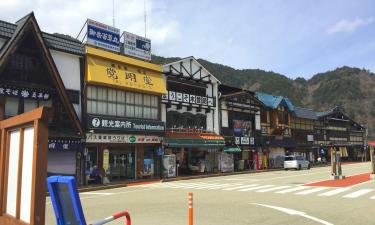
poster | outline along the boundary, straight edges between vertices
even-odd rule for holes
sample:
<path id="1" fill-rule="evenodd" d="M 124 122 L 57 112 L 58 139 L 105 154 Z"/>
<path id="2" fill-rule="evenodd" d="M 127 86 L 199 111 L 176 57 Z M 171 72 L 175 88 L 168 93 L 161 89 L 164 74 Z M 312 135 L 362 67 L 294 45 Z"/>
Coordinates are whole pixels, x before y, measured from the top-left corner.
<path id="1" fill-rule="evenodd" d="M 222 152 L 220 162 L 221 172 L 233 172 L 234 170 L 234 161 L 233 154 L 229 154 L 224 152 Z"/>
<path id="2" fill-rule="evenodd" d="M 237 136 L 244 136 L 248 135 L 251 130 L 251 121 L 237 120 L 233 120 L 233 127 L 234 135 Z"/>
<path id="3" fill-rule="evenodd" d="M 164 176 L 169 178 L 170 177 L 175 177 L 176 175 L 176 156 L 172 154 L 173 155 L 164 155 L 163 158 L 163 174 Z"/>
<path id="4" fill-rule="evenodd" d="M 109 150 L 107 149 L 106 148 L 103 152 L 103 168 L 106 172 L 109 168 Z"/>
<path id="5" fill-rule="evenodd" d="M 154 174 L 154 160 L 152 159 L 144 159 L 144 172 L 143 170 L 144 176 L 153 176 Z"/>

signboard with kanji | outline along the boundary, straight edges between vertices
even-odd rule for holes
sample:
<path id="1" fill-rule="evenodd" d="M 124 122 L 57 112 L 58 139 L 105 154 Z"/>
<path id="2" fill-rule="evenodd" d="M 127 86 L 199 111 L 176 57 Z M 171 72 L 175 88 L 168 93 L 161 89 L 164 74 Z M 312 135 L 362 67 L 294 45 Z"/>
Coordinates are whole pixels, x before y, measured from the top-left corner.
<path id="1" fill-rule="evenodd" d="M 118 52 L 120 52 L 120 30 L 116 28 L 97 22 L 93 20 L 88 19 L 87 22 L 87 44 L 113 51 Z"/>

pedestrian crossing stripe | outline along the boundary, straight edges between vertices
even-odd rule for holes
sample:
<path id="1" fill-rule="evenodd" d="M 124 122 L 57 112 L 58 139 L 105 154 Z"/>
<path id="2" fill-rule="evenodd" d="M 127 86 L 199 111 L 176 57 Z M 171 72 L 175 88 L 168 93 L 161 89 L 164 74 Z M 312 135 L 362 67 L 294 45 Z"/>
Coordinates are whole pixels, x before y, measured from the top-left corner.
<path id="1" fill-rule="evenodd" d="M 274 193 L 281 194 L 288 194 L 288 193 L 301 196 L 312 195 L 312 194 L 318 196 L 329 197 L 341 194 L 347 194 L 340 197 L 354 199 L 365 195 L 369 193 L 374 191 L 374 189 L 365 189 L 353 190 L 353 188 L 322 187 L 310 186 L 295 186 L 285 185 L 279 186 L 263 184 L 254 184 L 232 183 L 208 183 L 198 182 L 194 183 L 178 182 L 167 182 L 165 183 L 157 183 L 141 185 L 140 187 L 144 187 L 160 189 L 164 188 L 179 189 L 211 190 L 218 190 L 240 192 Z M 369 198 L 375 200 L 375 195 Z"/>

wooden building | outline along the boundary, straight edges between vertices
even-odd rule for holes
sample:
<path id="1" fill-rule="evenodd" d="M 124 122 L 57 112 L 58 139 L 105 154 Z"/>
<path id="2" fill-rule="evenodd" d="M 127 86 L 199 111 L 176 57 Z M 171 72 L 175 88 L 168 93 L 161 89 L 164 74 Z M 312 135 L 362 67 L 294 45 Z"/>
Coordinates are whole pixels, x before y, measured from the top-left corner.
<path id="1" fill-rule="evenodd" d="M 77 175 L 78 183 L 82 169 L 81 165 L 82 147 L 81 143 L 83 132 L 79 118 L 80 112 L 80 79 L 81 75 L 80 64 L 80 42 L 57 35 L 48 34 L 41 31 L 32 12 L 13 24 L 0 20 L 0 120 L 26 112 L 41 106 L 51 107 L 51 114 L 48 127 L 49 131 L 48 174 L 56 174 Z M 75 73 L 71 75 L 66 69 L 66 65 L 74 65 Z M 76 80 L 66 77 L 68 72 L 70 76 L 74 76 Z M 72 90 L 67 89 L 68 85 Z"/>

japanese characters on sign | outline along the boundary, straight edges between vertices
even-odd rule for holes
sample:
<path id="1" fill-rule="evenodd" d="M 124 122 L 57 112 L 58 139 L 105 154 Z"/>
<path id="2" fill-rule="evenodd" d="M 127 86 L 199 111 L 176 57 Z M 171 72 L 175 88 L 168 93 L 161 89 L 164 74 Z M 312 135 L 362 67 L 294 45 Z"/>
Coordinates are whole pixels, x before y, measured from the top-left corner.
<path id="1" fill-rule="evenodd" d="M 101 23 L 88 19 L 87 22 L 87 43 L 95 46 L 98 47 L 117 52 L 120 52 L 120 30 L 118 29 Z"/>
<path id="2" fill-rule="evenodd" d="M 124 54 L 130 56 L 138 58 L 149 61 L 151 61 L 151 40 L 131 33 L 125 31 L 123 32 L 124 40 Z"/>
<path id="3" fill-rule="evenodd" d="M 81 141 L 71 140 L 48 140 L 48 149 L 51 150 L 55 150 L 62 151 L 66 150 L 75 151 L 79 150 L 82 148 L 82 144 Z"/>
<path id="4" fill-rule="evenodd" d="M 207 106 L 214 106 L 214 99 L 211 97 L 198 96 L 189 94 L 171 91 L 168 91 L 168 94 L 162 95 L 162 99 L 164 100 L 168 100 L 172 101 L 181 102 L 187 103 L 200 105 Z"/>
<path id="5" fill-rule="evenodd" d="M 114 134 L 93 133 L 87 133 L 86 136 L 86 142 L 89 143 L 161 143 L 162 138 L 157 136 L 139 135 L 134 135 Z"/>
<path id="6" fill-rule="evenodd" d="M 160 121 L 152 121 L 136 119 L 124 118 L 104 116 L 88 115 L 88 128 L 91 129 L 115 130 L 132 131 L 137 131 L 160 132 L 164 132 L 165 128 L 165 123 Z"/>
<path id="7" fill-rule="evenodd" d="M 6 86 L 0 86 L 0 96 L 6 96 L 22 98 L 29 99 L 45 100 L 45 101 L 49 100 L 51 96 L 50 92 L 43 90 L 33 89 L 29 88 L 25 88 Z"/>

